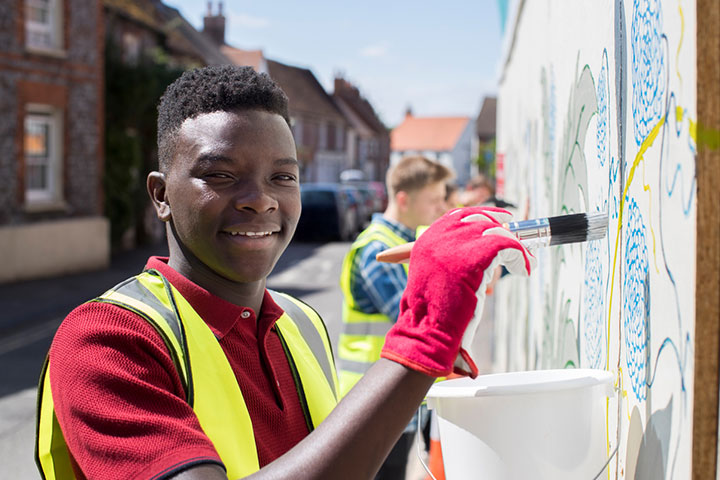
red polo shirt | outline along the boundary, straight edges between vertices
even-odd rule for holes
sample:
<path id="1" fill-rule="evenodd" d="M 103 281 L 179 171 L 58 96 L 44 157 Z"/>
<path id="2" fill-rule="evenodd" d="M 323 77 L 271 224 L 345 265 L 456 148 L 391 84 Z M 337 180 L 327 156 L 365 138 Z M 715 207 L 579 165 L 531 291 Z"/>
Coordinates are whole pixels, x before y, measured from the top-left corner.
<path id="1" fill-rule="evenodd" d="M 162 338 L 145 320 L 129 311 L 113 305 L 95 302 L 81 305 L 68 315 L 58 330 L 50 350 L 52 390 L 57 415 L 71 454 L 76 475 L 79 479 L 88 478 L 163 478 L 196 463 L 221 463 L 213 445 L 204 433 L 193 411 L 186 401 L 180 378 Z M 209 293 L 168 266 L 166 258 L 151 257 L 145 267 L 159 270 L 203 318 L 217 338 L 235 374 L 251 418 L 261 467 L 276 459 L 305 437 L 308 431 L 287 358 L 273 325 L 283 312 L 266 291 L 259 319 L 251 309 L 239 307 Z"/>

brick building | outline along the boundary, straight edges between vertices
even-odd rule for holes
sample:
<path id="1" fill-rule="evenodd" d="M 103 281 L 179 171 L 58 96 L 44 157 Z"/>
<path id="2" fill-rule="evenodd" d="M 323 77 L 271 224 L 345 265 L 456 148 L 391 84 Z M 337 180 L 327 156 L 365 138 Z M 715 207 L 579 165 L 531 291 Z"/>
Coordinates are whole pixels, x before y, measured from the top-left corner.
<path id="1" fill-rule="evenodd" d="M 270 59 L 266 60 L 269 75 L 278 83 L 288 96 L 293 135 L 296 143 L 298 159 L 301 165 L 301 179 L 307 182 L 335 182 L 339 180 L 340 172 L 349 168 L 346 145 L 346 132 L 348 127 L 346 119 L 314 75 L 310 69 L 288 65 Z"/>
<path id="2" fill-rule="evenodd" d="M 390 150 L 390 136 L 389 131 L 377 115 L 371 104 L 360 93 L 359 89 L 344 78 L 336 77 L 334 83 L 333 99 L 348 120 L 351 127 L 347 132 L 347 145 L 349 160 L 349 168 L 358 169 L 364 172 L 366 179 L 383 182 L 385 181 L 385 174 L 389 166 Z"/>
<path id="3" fill-rule="evenodd" d="M 153 50 L 161 50 L 171 65 L 187 69 L 207 65 L 228 64 L 229 60 L 212 40 L 197 30 L 174 8 L 164 4 L 161 0 L 104 0 L 106 40 L 120 47 L 123 60 L 131 64 L 144 55 L 152 55 Z"/>
<path id="4" fill-rule="evenodd" d="M 103 12 L 100 0 L 19 0 L 0 3 L 0 149 L 0 250 L 0 283 L 102 267 L 108 264 L 110 251 L 108 221 L 102 216 L 103 208 Z"/>
<path id="5" fill-rule="evenodd" d="M 225 43 L 225 18 L 222 12 L 222 1 L 216 14 L 211 11 L 212 2 L 209 2 L 209 10 L 204 19 L 203 33 L 217 44 L 222 52 L 233 64 L 252 66 L 256 71 L 266 73 L 277 82 L 289 97 L 289 112 L 301 170 L 301 181 L 306 182 L 334 182 L 339 180 L 340 172 L 350 167 L 346 142 L 346 133 L 349 127 L 348 121 L 333 100 L 320 83 L 310 69 L 286 64 L 266 58 L 261 50 L 244 50 L 230 46 Z"/>

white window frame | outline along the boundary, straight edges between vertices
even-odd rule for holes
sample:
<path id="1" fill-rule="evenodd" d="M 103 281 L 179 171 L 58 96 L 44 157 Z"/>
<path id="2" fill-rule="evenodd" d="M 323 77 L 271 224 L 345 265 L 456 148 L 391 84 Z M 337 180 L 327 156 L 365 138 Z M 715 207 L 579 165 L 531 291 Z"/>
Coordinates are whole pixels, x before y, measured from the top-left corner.
<path id="1" fill-rule="evenodd" d="M 47 0 L 47 2 L 40 0 L 25 0 L 25 42 L 28 49 L 32 50 L 48 52 L 61 52 L 63 48 L 62 21 L 62 0 Z M 47 9 L 47 18 L 45 22 L 39 22 L 30 18 L 29 12 L 30 8 Z M 43 37 L 45 40 L 38 40 Z"/>
<path id="2" fill-rule="evenodd" d="M 25 136 L 32 125 L 47 126 L 47 151 L 45 156 L 31 156 L 24 148 L 25 180 L 24 188 L 26 205 L 31 207 L 36 206 L 45 206 L 49 207 L 63 205 L 63 125 L 62 111 L 47 105 L 29 104 L 26 109 L 24 120 L 23 141 L 23 147 L 25 143 Z M 42 188 L 33 188 L 29 187 L 30 177 L 30 168 L 36 165 L 47 167 L 44 175 Z"/>
<path id="3" fill-rule="evenodd" d="M 335 129 L 336 139 L 335 143 L 337 151 L 346 151 L 345 138 L 345 127 L 341 124 L 337 124 Z"/>
<path id="4" fill-rule="evenodd" d="M 141 54 L 141 39 L 135 33 L 129 32 L 124 32 L 122 35 L 122 40 L 123 50 L 122 52 L 124 61 L 130 65 L 137 65 Z"/>
<path id="5" fill-rule="evenodd" d="M 327 150 L 328 146 L 327 138 L 328 122 L 320 121 L 318 125 L 318 144 L 317 146 L 318 150 Z"/>

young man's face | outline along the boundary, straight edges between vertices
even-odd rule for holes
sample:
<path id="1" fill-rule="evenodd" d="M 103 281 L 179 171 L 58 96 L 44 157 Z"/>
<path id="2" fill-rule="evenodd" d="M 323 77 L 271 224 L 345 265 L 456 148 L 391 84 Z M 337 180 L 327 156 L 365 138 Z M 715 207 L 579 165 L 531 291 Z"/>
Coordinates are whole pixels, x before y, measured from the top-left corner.
<path id="1" fill-rule="evenodd" d="M 176 235 L 186 250 L 212 272 L 232 281 L 246 283 L 264 280 L 290 241 L 301 213 L 299 186 L 299 171 L 294 141 L 288 125 L 280 115 L 258 110 L 246 110 L 233 113 L 220 111 L 201 115 L 185 121 L 181 126 L 173 160 L 166 175 L 166 198 Z M 180 261 L 180 269 L 195 268 L 185 252 Z"/>
<path id="2" fill-rule="evenodd" d="M 445 213 L 446 209 L 445 198 L 446 190 L 445 183 L 441 181 L 426 186 L 420 190 L 408 194 L 407 198 L 405 215 L 407 220 L 406 225 L 413 229 L 425 225 L 429 225 Z"/>

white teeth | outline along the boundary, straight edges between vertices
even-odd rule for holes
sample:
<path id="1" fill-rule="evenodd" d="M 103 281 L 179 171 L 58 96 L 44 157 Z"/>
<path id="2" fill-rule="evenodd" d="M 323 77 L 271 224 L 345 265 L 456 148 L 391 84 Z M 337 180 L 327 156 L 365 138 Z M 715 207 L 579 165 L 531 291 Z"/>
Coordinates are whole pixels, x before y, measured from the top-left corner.
<path id="1" fill-rule="evenodd" d="M 236 236 L 238 235 L 252 237 L 267 236 L 272 234 L 272 232 L 230 232 L 232 236 Z"/>

